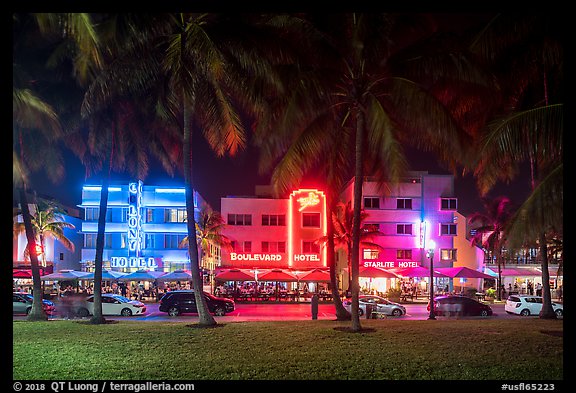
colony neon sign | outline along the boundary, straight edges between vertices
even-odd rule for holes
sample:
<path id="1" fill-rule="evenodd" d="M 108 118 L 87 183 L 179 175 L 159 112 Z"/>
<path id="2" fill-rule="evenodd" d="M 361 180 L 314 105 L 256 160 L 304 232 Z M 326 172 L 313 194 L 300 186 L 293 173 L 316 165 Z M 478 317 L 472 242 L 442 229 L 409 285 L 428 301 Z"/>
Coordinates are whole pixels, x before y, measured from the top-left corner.
<path id="1" fill-rule="evenodd" d="M 138 257 L 141 249 L 143 233 L 141 232 L 142 226 L 141 210 L 142 198 L 142 182 L 138 181 L 137 183 L 134 182 L 129 184 L 129 196 L 128 219 L 128 230 L 127 239 L 129 252 Z"/>
<path id="2" fill-rule="evenodd" d="M 110 257 L 110 266 L 113 268 L 128 268 L 149 269 L 153 270 L 158 267 L 155 258 L 151 257 L 146 258 L 142 257 Z"/>

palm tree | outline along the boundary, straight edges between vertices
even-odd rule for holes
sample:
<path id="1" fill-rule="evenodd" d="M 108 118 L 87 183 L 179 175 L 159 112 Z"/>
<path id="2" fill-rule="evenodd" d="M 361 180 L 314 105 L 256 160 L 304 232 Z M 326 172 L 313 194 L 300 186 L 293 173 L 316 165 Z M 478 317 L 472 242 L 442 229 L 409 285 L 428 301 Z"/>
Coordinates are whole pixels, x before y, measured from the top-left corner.
<path id="1" fill-rule="evenodd" d="M 332 221 L 334 228 L 334 235 L 335 247 L 342 249 L 346 252 L 349 280 L 349 288 L 352 281 L 351 276 L 352 240 L 353 220 L 353 211 L 350 200 L 346 203 L 340 202 L 332 216 Z M 360 241 L 361 245 L 372 248 L 381 250 L 383 249 L 379 244 L 374 242 L 375 238 L 384 234 L 371 226 L 362 225 Z M 361 211 L 361 223 L 363 223 L 369 215 L 363 208 Z M 326 237 L 321 237 L 318 242 L 326 243 Z"/>
<path id="2" fill-rule="evenodd" d="M 317 53 L 319 58 L 294 72 L 289 96 L 280 101 L 276 112 L 263 122 L 259 139 L 265 143 L 264 153 L 274 159 L 274 145 L 288 151 L 278 164 L 282 171 L 299 175 L 330 155 L 317 153 L 334 151 L 336 145 L 343 147 L 342 157 L 352 157 L 354 182 L 352 248 L 352 331 L 361 331 L 358 312 L 358 273 L 361 227 L 362 184 L 366 173 L 374 173 L 381 184 L 397 181 L 406 167 L 402 144 L 436 152 L 440 160 L 453 168 L 465 161 L 473 133 L 482 119 L 476 116 L 476 123 L 462 115 L 466 108 L 480 108 L 479 95 L 464 94 L 474 86 L 477 91 L 488 91 L 492 88 L 491 77 L 475 69 L 466 57 L 464 50 L 456 46 L 448 46 L 450 53 L 436 41 L 431 41 L 425 25 L 409 24 L 411 16 L 401 15 L 351 13 L 301 19 L 299 23 L 286 21 L 283 25 L 300 27 L 306 37 L 297 43 L 309 53 Z M 313 43 L 313 48 L 306 47 L 306 43 Z"/>
<path id="3" fill-rule="evenodd" d="M 527 162 L 530 168 L 531 194 L 511 220 L 508 230 L 508 242 L 512 247 L 535 240 L 540 248 L 543 288 L 543 305 L 540 318 L 556 318 L 551 302 L 548 267 L 547 233 L 561 233 L 563 210 L 563 61 L 562 55 L 564 35 L 560 27 L 563 23 L 553 14 L 539 15 L 497 15 L 473 42 L 473 49 L 485 59 L 488 65 L 498 71 L 503 89 L 503 102 L 500 106 L 506 109 L 489 123 L 484 131 L 475 172 L 481 192 L 486 193 L 498 180 L 508 181 L 517 175 L 519 165 Z"/>
<path id="4" fill-rule="evenodd" d="M 216 247 L 222 249 L 231 250 L 232 241 L 226 236 L 221 233 L 225 227 L 225 222 L 220 213 L 212 209 L 207 203 L 203 203 L 200 208 L 199 217 L 196 223 L 196 239 L 203 256 L 210 257 L 212 247 Z M 181 247 L 188 247 L 188 236 L 185 236 L 178 246 Z"/>
<path id="5" fill-rule="evenodd" d="M 506 233 L 505 229 L 509 222 L 513 213 L 511 210 L 511 200 L 503 195 L 492 200 L 483 197 L 483 203 L 485 208 L 485 212 L 474 212 L 468 218 L 468 222 L 471 227 L 477 231 L 471 239 L 471 245 L 481 245 L 483 249 L 487 250 L 491 258 L 495 258 L 498 269 L 497 292 L 497 299 L 501 300 L 502 290 L 502 268 L 504 265 L 504 261 L 502 257 L 502 249 L 505 243 L 506 237 Z"/>
<path id="6" fill-rule="evenodd" d="M 74 225 L 65 221 L 63 216 L 64 212 L 54 203 L 42 200 L 39 200 L 36 210 L 32 218 L 32 224 L 38 240 L 37 244 L 39 244 L 42 250 L 45 250 L 45 238 L 51 238 L 56 239 L 66 248 L 71 251 L 74 251 L 74 244 L 64 235 L 64 229 L 75 229 Z M 15 236 L 25 232 L 25 228 L 24 223 L 15 223 L 14 228 L 14 232 Z M 42 255 L 43 258 L 42 265 L 46 267 L 46 257 L 44 252 Z M 29 255 L 30 251 L 27 245 L 25 253 Z"/>

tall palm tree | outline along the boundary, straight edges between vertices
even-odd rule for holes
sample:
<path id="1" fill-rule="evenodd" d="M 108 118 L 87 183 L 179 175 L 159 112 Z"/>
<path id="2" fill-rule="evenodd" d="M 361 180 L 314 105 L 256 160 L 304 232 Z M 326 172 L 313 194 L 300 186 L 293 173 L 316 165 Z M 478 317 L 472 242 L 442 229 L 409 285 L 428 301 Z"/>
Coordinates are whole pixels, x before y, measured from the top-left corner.
<path id="1" fill-rule="evenodd" d="M 564 34 L 560 28 L 562 21 L 555 14 L 521 15 L 503 15 L 496 16 L 474 41 L 472 47 L 499 75 L 503 91 L 502 113 L 498 113 L 486 128 L 480 142 L 479 157 L 475 172 L 481 192 L 485 193 L 498 181 L 508 181 L 516 176 L 520 165 L 527 162 L 530 168 L 531 194 L 510 222 L 508 241 L 513 246 L 529 242 L 537 242 L 540 248 L 539 256 L 541 260 L 543 288 L 543 305 L 540 318 L 556 318 L 551 302 L 548 266 L 547 233 L 560 233 L 562 226 L 563 204 L 563 52 Z"/>
<path id="2" fill-rule="evenodd" d="M 64 229 L 75 229 L 74 225 L 65 221 L 62 210 L 54 203 L 47 201 L 39 200 L 32 218 L 32 224 L 40 246 L 42 250 L 45 250 L 45 242 L 46 238 L 52 238 L 59 241 L 66 248 L 71 251 L 74 251 L 74 244 L 64 235 Z M 14 232 L 15 236 L 25 232 L 25 224 L 20 222 L 14 224 Z M 46 266 L 46 257 L 44 252 L 42 255 L 43 260 L 41 265 Z M 27 245 L 25 253 L 29 255 L 30 251 Z"/>
<path id="3" fill-rule="evenodd" d="M 349 279 L 349 288 L 352 281 L 351 278 L 352 243 L 353 219 L 353 211 L 350 200 L 346 203 L 340 202 L 332 216 L 332 221 L 334 228 L 334 237 L 335 247 L 342 249 L 346 252 L 347 258 L 348 273 Z M 360 242 L 362 246 L 368 247 L 381 250 L 384 249 L 378 244 L 373 241 L 378 237 L 384 234 L 374 227 L 362 225 L 362 229 L 360 238 Z M 369 214 L 363 209 L 361 211 L 361 223 L 364 223 Z M 326 243 L 326 237 L 321 237 L 318 242 Z"/>
<path id="4" fill-rule="evenodd" d="M 506 237 L 506 233 L 505 229 L 509 222 L 513 213 L 511 210 L 511 200 L 503 195 L 492 200 L 485 198 L 482 199 L 485 210 L 484 212 L 474 212 L 468 218 L 468 222 L 471 227 L 477 231 L 471 239 L 471 245 L 481 245 L 493 257 L 495 257 L 498 269 L 497 292 L 497 299 L 501 300 L 502 290 L 502 267 L 505 265 L 502 257 L 502 249 L 505 243 Z"/>
<path id="5" fill-rule="evenodd" d="M 472 67 L 464 49 L 454 45 L 439 45 L 439 41 L 432 41 L 427 24 L 409 19 L 422 16 L 347 13 L 299 18 L 299 24 L 290 19 L 283 25 L 299 29 L 308 38 L 297 41 L 304 50 L 319 56 L 293 72 L 289 95 L 277 105 L 278 111 L 265 120 L 270 127 L 262 126 L 260 140 L 264 141 L 266 154 L 274 158 L 272 145 L 279 146 L 289 153 L 277 163 L 285 171 L 300 174 L 328 156 L 317 153 L 335 150 L 335 143 L 344 148 L 342 156 L 347 157 L 354 168 L 353 175 L 354 180 L 352 250 L 352 331 L 361 331 L 358 312 L 358 276 L 361 227 L 362 184 L 365 174 L 376 174 L 380 184 L 398 180 L 406 165 L 402 145 L 410 145 L 437 153 L 440 161 L 446 162 L 452 169 L 466 160 L 472 134 L 477 130 L 481 117 L 475 117 L 476 123 L 465 116 L 467 108 L 481 108 L 480 95 L 464 94 L 468 91 L 489 91 L 493 85 L 490 76 Z"/>
<path id="6" fill-rule="evenodd" d="M 230 239 L 222 233 L 225 227 L 225 222 L 220 213 L 212 209 L 207 203 L 203 203 L 200 208 L 199 217 L 196 223 L 196 239 L 201 251 L 203 255 L 210 257 L 212 247 L 228 250 L 232 249 L 232 243 Z M 185 236 L 180 243 L 178 247 L 188 247 L 188 236 Z"/>

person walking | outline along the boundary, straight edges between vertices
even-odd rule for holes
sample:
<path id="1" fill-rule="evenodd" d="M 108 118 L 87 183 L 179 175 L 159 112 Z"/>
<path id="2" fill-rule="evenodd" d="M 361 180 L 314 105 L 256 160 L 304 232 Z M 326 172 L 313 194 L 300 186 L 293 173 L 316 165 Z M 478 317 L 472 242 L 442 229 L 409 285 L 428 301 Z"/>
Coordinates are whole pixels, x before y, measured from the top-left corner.
<path id="1" fill-rule="evenodd" d="M 562 301 L 563 299 L 563 285 L 561 285 L 557 288 L 556 293 L 558 301 Z"/>

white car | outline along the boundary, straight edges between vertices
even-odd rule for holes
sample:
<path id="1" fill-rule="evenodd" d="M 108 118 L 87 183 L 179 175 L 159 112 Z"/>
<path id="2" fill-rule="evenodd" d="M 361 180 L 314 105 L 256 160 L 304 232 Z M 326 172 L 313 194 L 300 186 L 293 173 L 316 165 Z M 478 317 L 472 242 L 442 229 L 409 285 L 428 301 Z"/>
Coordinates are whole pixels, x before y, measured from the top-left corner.
<path id="1" fill-rule="evenodd" d="M 376 312 L 387 315 L 394 316 L 401 316 L 406 314 L 406 308 L 402 305 L 398 303 L 392 302 L 386 299 L 379 296 L 373 295 L 359 295 L 359 315 L 361 316 L 365 315 L 366 311 L 366 306 L 369 305 L 376 306 Z M 342 302 L 344 306 L 348 312 L 351 312 L 351 299 L 347 299 Z"/>
<path id="2" fill-rule="evenodd" d="M 114 294 L 102 294 L 102 314 L 105 315 L 130 316 L 135 315 L 143 315 L 146 311 L 146 305 L 140 301 L 132 300 L 120 295 Z M 76 313 L 78 316 L 85 317 L 89 315 L 93 315 L 94 309 L 94 296 L 92 295 L 84 299 L 81 304 L 80 303 L 76 309 Z"/>
<path id="3" fill-rule="evenodd" d="M 524 316 L 535 315 L 539 315 L 542 308 L 543 300 L 542 296 L 524 295 L 510 295 L 507 300 L 505 306 L 505 311 L 508 313 Z M 563 305 L 558 303 L 552 302 L 552 306 L 557 316 L 559 317 L 563 316 Z"/>

